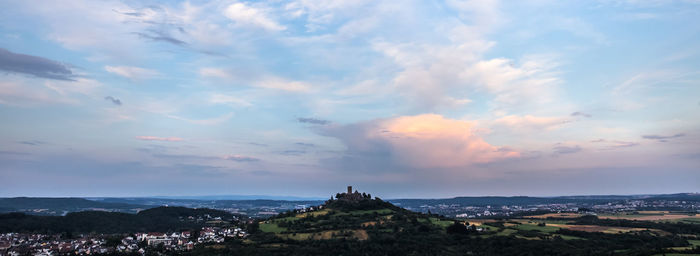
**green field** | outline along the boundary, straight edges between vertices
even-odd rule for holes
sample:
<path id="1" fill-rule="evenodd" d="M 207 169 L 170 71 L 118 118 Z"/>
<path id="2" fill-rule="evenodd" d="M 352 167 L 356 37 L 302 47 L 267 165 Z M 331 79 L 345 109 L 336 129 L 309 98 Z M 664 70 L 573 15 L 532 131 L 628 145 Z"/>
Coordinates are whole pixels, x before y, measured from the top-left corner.
<path id="1" fill-rule="evenodd" d="M 514 229 L 504 229 L 494 235 L 499 236 L 508 236 L 516 233 L 518 231 Z"/>
<path id="2" fill-rule="evenodd" d="M 691 245 L 692 246 L 696 246 L 700 247 L 700 240 L 688 240 L 688 241 Z"/>
<path id="3" fill-rule="evenodd" d="M 292 216 L 290 217 L 280 218 L 275 220 L 276 222 L 285 221 L 295 221 L 300 219 L 301 218 L 296 216 Z"/>
<path id="4" fill-rule="evenodd" d="M 493 231 L 498 230 L 498 227 L 494 227 L 487 224 L 483 224 L 480 226 L 478 226 L 484 229 L 486 231 Z"/>
<path id="5" fill-rule="evenodd" d="M 681 222 L 692 224 L 700 224 L 700 218 L 686 218 L 682 219 L 679 219 L 674 221 Z"/>
<path id="6" fill-rule="evenodd" d="M 664 214 L 658 213 L 648 213 L 646 214 L 601 214 L 597 216 L 600 218 L 613 217 L 629 219 L 639 218 L 651 216 L 664 216 Z"/>
<path id="7" fill-rule="evenodd" d="M 346 215 L 363 215 L 376 213 L 379 215 L 385 215 L 393 213 L 394 211 L 390 209 L 380 209 L 378 210 L 358 210 L 347 212 L 339 212 L 333 215 L 339 216 Z"/>
<path id="8" fill-rule="evenodd" d="M 530 223 L 535 224 L 545 222 L 543 223 L 550 224 L 567 224 L 573 222 L 570 220 L 535 220 L 528 223 Z"/>
<path id="9" fill-rule="evenodd" d="M 431 217 L 429 219 L 432 224 L 440 226 L 440 227 L 445 228 L 453 224 L 454 222 L 455 221 L 447 220 L 440 220 L 437 218 Z"/>
<path id="10" fill-rule="evenodd" d="M 540 237 L 548 237 L 552 238 L 557 236 L 565 240 L 576 240 L 585 239 L 579 237 L 567 235 L 561 235 L 554 233 L 560 229 L 560 227 L 548 226 L 538 226 L 536 222 L 526 223 L 513 225 L 512 223 L 505 223 L 506 227 L 500 227 L 492 226 L 488 223 L 481 224 L 481 227 L 485 229 L 487 233 L 483 235 L 480 235 L 480 237 L 485 238 L 496 236 L 510 236 L 514 235 L 518 238 L 530 240 L 537 240 L 542 238 Z M 518 234 L 518 230 L 527 231 L 534 231 L 539 232 L 540 235 L 536 237 L 530 236 L 525 236 Z M 564 223 L 567 221 L 563 221 Z"/>
<path id="11" fill-rule="evenodd" d="M 277 224 L 273 223 L 263 223 L 265 222 L 259 224 L 259 226 L 260 230 L 264 232 L 270 232 L 279 234 L 279 233 L 287 231 L 287 229 L 285 228 L 279 227 Z"/>
<path id="12" fill-rule="evenodd" d="M 552 233 L 557 231 L 561 228 L 557 227 L 549 226 L 539 226 L 535 224 L 520 224 L 513 227 L 520 230 L 531 231 L 536 231 L 548 233 Z"/>

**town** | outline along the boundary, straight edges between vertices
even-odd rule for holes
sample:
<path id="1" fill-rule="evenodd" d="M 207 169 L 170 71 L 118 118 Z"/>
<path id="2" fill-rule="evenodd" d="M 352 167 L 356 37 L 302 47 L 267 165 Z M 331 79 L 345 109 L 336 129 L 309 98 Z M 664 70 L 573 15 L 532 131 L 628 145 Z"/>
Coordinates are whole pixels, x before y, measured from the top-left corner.
<path id="1" fill-rule="evenodd" d="M 428 212 L 434 213 L 450 217 L 474 219 L 475 218 L 489 218 L 522 216 L 543 213 L 581 212 L 592 215 L 603 214 L 614 214 L 629 213 L 637 211 L 674 211 L 696 213 L 700 210 L 700 202 L 696 201 L 670 200 L 630 200 L 626 199 L 598 202 L 594 201 L 586 202 L 553 203 L 545 204 L 547 203 L 508 205 L 501 205 L 497 204 L 487 205 L 483 205 L 447 204 L 443 203 L 431 204 L 422 204 L 420 205 L 402 202 L 396 204 L 409 210 L 427 213 Z"/>

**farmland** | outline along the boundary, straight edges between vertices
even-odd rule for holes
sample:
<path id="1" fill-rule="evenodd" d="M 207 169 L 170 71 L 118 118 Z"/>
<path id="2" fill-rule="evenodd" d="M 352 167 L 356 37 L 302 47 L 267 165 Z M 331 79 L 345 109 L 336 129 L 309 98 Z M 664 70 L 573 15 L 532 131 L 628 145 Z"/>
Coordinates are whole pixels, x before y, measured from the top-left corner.
<path id="1" fill-rule="evenodd" d="M 606 213 L 598 214 L 597 217 L 601 219 L 626 220 L 651 221 L 658 222 L 677 222 L 700 223 L 700 214 L 679 212 L 663 211 L 634 211 L 636 212 L 610 213 Z M 585 216 L 584 214 L 576 213 L 549 213 L 537 215 L 525 216 L 522 218 L 531 219 L 573 219 Z"/>
<path id="2" fill-rule="evenodd" d="M 617 214 L 602 214 L 597 217 L 604 219 L 625 219 L 629 220 L 652 221 L 675 221 L 688 219 L 689 220 L 694 220 L 700 221 L 700 214 L 677 213 L 664 211 L 638 211 L 640 212 Z"/>

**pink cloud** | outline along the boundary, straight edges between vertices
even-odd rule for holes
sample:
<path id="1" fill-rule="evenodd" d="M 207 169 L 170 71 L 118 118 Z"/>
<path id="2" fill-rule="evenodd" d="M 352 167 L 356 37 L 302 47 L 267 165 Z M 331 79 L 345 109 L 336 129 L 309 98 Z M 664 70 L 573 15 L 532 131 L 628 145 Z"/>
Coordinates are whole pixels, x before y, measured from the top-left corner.
<path id="1" fill-rule="evenodd" d="M 462 167 L 480 163 L 487 163 L 512 158 L 519 157 L 520 153 L 504 147 L 499 147 L 491 145 L 473 133 L 473 124 L 467 121 L 448 119 L 436 114 L 425 114 L 414 116 L 405 116 L 387 119 L 381 119 L 353 125 L 329 127 L 326 131 L 327 135 L 339 138 L 348 148 L 348 154 L 357 155 L 386 155 L 393 164 L 419 168 L 439 168 Z"/>
<path id="2" fill-rule="evenodd" d="M 182 138 L 174 137 L 165 137 L 147 136 L 136 136 L 136 138 L 140 140 L 155 141 L 180 141 L 184 140 Z"/>

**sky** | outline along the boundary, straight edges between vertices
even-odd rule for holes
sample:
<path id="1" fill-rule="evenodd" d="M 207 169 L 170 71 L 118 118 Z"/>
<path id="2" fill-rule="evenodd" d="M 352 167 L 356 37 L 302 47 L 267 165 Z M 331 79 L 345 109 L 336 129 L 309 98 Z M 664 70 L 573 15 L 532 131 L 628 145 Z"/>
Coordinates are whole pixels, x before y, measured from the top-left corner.
<path id="1" fill-rule="evenodd" d="M 700 192 L 700 0 L 504 1 L 492 0 L 384 1 L 376 0 L 164 1 L 20 1 L 0 0 L 0 196 L 130 196 L 275 195 L 325 197 L 342 191 L 348 185 L 384 198 L 425 198 L 492 195 L 556 196 L 560 195 Z"/>

